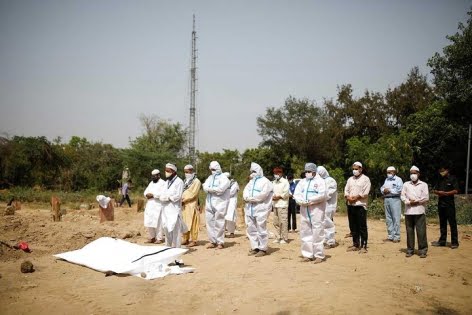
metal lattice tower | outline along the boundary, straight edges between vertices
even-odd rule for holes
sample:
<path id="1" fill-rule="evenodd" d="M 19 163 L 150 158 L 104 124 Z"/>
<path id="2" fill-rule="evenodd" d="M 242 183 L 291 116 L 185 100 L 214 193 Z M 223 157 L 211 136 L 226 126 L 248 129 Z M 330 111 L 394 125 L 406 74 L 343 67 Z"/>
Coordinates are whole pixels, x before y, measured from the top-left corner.
<path id="1" fill-rule="evenodd" d="M 195 141 L 196 127 L 195 123 L 196 119 L 196 107 L 195 103 L 196 87 L 196 61 L 197 57 L 196 42 L 195 15 L 193 15 L 192 47 L 191 66 L 190 72 L 191 76 L 190 89 L 190 106 L 189 129 L 189 159 L 191 164 L 195 165 L 196 157 Z"/>

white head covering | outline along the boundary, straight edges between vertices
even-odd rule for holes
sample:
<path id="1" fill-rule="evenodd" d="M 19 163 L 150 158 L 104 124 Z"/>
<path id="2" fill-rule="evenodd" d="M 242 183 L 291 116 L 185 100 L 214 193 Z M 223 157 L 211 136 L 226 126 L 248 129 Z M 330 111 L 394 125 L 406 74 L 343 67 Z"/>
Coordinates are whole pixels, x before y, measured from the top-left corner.
<path id="1" fill-rule="evenodd" d="M 151 173 L 151 175 L 155 175 L 160 174 L 160 171 L 158 169 L 154 169 Z"/>
<path id="2" fill-rule="evenodd" d="M 390 166 L 387 168 L 387 172 L 390 171 L 396 171 L 395 167 L 394 166 Z"/>
<path id="3" fill-rule="evenodd" d="M 304 170 L 307 171 L 312 172 L 316 172 L 317 168 L 316 164 L 309 162 L 310 163 L 306 163 L 305 166 Z"/>
<path id="4" fill-rule="evenodd" d="M 363 167 L 362 164 L 363 163 L 361 163 L 357 161 L 352 164 L 362 168 Z"/>
<path id="5" fill-rule="evenodd" d="M 251 162 L 250 170 L 251 172 L 254 171 L 256 172 L 256 176 L 263 176 L 263 171 L 260 165 L 254 162 Z"/>
<path id="6" fill-rule="evenodd" d="M 222 174 L 229 178 L 230 177 L 230 173 L 229 172 L 225 172 Z"/>
<path id="7" fill-rule="evenodd" d="M 324 179 L 328 177 L 329 177 L 329 173 L 328 172 L 324 166 L 318 166 L 317 169 L 317 173 Z"/>
<path id="8" fill-rule="evenodd" d="M 189 164 L 185 166 L 184 169 L 185 170 L 191 170 L 189 169 L 193 170 L 194 169 L 192 165 Z"/>
<path id="9" fill-rule="evenodd" d="M 415 171 L 420 172 L 419 168 L 413 165 L 410 169 L 410 171 Z"/>
<path id="10" fill-rule="evenodd" d="M 177 168 L 174 164 L 170 163 L 167 163 L 165 167 L 173 170 L 176 172 L 177 172 Z"/>
<path id="11" fill-rule="evenodd" d="M 108 203 L 110 202 L 111 198 L 103 195 L 97 195 L 96 199 L 100 206 L 101 207 L 105 209 L 108 207 Z"/>
<path id="12" fill-rule="evenodd" d="M 209 169 L 213 169 L 220 172 L 222 171 L 220 164 L 216 161 L 212 161 L 209 166 Z"/>

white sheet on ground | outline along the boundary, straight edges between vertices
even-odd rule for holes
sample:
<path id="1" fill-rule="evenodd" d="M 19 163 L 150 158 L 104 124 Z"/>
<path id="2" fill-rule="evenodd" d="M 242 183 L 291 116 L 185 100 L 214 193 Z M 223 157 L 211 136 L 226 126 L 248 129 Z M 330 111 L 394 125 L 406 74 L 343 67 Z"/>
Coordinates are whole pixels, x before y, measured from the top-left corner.
<path id="1" fill-rule="evenodd" d="M 105 272 L 111 271 L 120 274 L 128 274 L 144 278 L 148 280 L 163 277 L 169 274 L 179 274 L 193 272 L 195 268 L 181 268 L 178 266 L 167 266 L 179 259 L 189 249 L 175 248 L 164 246 L 145 246 L 132 243 L 123 240 L 106 237 L 102 237 L 88 244 L 81 249 L 54 255 L 54 257 L 60 258 L 70 262 L 88 267 L 98 271 Z"/>

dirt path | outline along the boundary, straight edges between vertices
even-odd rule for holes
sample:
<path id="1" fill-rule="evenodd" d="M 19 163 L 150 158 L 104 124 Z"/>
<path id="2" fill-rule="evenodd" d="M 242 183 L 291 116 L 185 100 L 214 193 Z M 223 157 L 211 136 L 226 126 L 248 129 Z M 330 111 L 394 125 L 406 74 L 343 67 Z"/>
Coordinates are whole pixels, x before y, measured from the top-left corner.
<path id="1" fill-rule="evenodd" d="M 116 209 L 114 222 L 98 224 L 97 210 L 72 211 L 64 216 L 64 222 L 51 223 L 49 210 L 23 208 L 15 216 L 0 217 L 0 239 L 14 243 L 25 239 L 34 251 L 30 254 L 2 247 L 0 258 L 0 314 L 126 314 L 131 313 L 186 314 L 354 314 L 368 312 L 372 314 L 432 314 L 472 314 L 472 242 L 465 235 L 472 235 L 472 226 L 460 226 L 460 248 L 456 250 L 430 247 L 428 259 L 420 259 L 417 255 L 406 259 L 403 251 L 405 244 L 404 226 L 402 226 L 402 242 L 398 244 L 381 242 L 385 235 L 385 224 L 377 220 L 369 220 L 369 253 L 365 255 L 345 251 L 350 242 L 346 239 L 340 239 L 340 246 L 327 251 L 327 261 L 321 264 L 301 263 L 298 234 L 290 234 L 291 241 L 288 245 L 271 244 L 270 255 L 261 258 L 247 257 L 248 241 L 241 231 L 235 239 L 227 239 L 225 250 L 208 250 L 202 245 L 183 256 L 185 264 L 196 268 L 196 273 L 149 281 L 129 276 L 117 276 L 105 277 L 103 273 L 55 259 L 52 254 L 77 249 L 101 236 L 128 237 L 131 242 L 144 243 L 145 231 L 142 225 L 144 214 L 125 209 Z M 338 228 L 337 237 L 347 234 L 347 217 L 340 216 L 335 219 Z M 36 272 L 29 274 L 20 273 L 20 264 L 27 258 L 35 264 Z M 428 225 L 428 241 L 438 239 L 438 225 Z M 203 241 L 207 235 L 202 226 L 200 234 Z"/>

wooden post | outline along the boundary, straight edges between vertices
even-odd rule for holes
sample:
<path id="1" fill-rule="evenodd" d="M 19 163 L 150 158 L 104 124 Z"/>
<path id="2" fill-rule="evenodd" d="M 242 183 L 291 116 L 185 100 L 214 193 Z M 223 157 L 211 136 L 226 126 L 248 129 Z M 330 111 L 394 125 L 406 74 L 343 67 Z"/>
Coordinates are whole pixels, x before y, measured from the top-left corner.
<path id="1" fill-rule="evenodd" d="M 51 204 L 52 208 L 51 212 L 52 214 L 52 218 L 54 222 L 58 222 L 62 220 L 61 219 L 62 214 L 60 209 L 61 203 L 59 198 L 55 196 L 52 196 L 51 199 Z"/>
<path id="2" fill-rule="evenodd" d="M 140 198 L 137 201 L 137 212 L 143 212 L 144 210 L 144 199 Z"/>
<path id="3" fill-rule="evenodd" d="M 107 208 L 102 208 L 99 203 L 99 209 L 100 223 L 107 221 L 114 221 L 114 199 L 111 199 L 109 203 L 108 204 Z"/>

